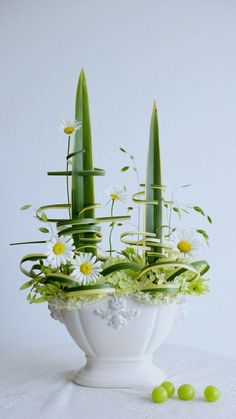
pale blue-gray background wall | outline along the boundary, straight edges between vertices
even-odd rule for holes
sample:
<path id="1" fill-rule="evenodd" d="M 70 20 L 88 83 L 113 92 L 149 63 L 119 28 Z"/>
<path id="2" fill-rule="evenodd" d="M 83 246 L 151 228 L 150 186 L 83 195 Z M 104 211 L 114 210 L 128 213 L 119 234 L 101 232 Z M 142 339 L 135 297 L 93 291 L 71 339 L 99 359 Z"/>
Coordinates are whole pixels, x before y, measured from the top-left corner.
<path id="1" fill-rule="evenodd" d="M 236 357 L 235 319 L 236 315 L 235 232 L 235 150 L 236 125 L 235 121 L 236 75 L 236 1 L 151 0 L 109 1 L 74 0 L 0 1 L 0 27 L 1 61 L 0 67 L 1 209 L 1 310 L 0 323 L 1 351 L 7 353 L 34 347 L 69 342 L 70 338 L 62 326 L 50 319 L 46 305 L 30 306 L 18 288 L 25 279 L 18 269 L 19 258 L 26 253 L 44 249 L 25 247 L 9 247 L 8 242 L 39 239 L 37 223 L 29 213 L 21 213 L 18 208 L 29 201 L 35 207 L 44 204 L 65 201 L 64 180 L 46 177 L 47 170 L 64 170 L 65 139 L 57 130 L 58 119 L 73 113 L 75 92 L 79 70 L 84 66 L 89 86 L 95 160 L 97 166 L 106 168 L 108 179 L 98 179 L 98 200 L 104 200 L 102 189 L 107 183 L 119 187 L 126 183 L 130 190 L 136 190 L 135 178 L 130 174 L 120 174 L 120 167 L 127 163 L 117 148 L 122 144 L 135 155 L 143 178 L 149 123 L 153 99 L 157 100 L 159 115 L 164 180 L 170 191 L 180 185 L 189 183 L 193 185 L 180 199 L 201 205 L 214 217 L 214 225 L 208 229 L 211 239 L 211 248 L 206 252 L 211 264 L 211 292 L 205 297 L 192 299 L 187 320 L 177 323 L 167 341 L 197 347 Z M 193 222 L 198 223 L 200 217 L 194 217 Z"/>

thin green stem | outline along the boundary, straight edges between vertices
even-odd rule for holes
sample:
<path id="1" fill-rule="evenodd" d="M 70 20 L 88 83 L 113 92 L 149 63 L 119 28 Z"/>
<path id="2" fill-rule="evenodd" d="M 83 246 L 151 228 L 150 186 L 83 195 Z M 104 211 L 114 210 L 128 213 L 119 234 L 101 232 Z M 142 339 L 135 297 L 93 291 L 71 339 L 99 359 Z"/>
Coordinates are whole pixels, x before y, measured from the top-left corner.
<path id="1" fill-rule="evenodd" d="M 68 205 L 70 205 L 70 201 L 69 184 L 69 177 L 67 173 L 66 180 L 67 196 Z M 68 141 L 67 156 L 70 154 L 70 136 L 68 136 Z M 69 164 L 67 158 L 66 160 L 66 172 L 68 172 L 68 170 Z M 71 208 L 68 209 L 69 214 L 69 218 L 71 218 Z"/>
<path id="2" fill-rule="evenodd" d="M 52 237 L 54 235 L 52 227 L 50 223 L 49 222 L 49 227 L 51 231 Z"/>
<path id="3" fill-rule="evenodd" d="M 169 221 L 168 219 L 169 233 L 171 230 L 171 219 L 173 207 L 173 203 L 174 193 L 172 193 L 171 198 L 171 202 L 169 210 Z"/>
<path id="4" fill-rule="evenodd" d="M 109 236 L 109 251 L 111 257 L 112 255 L 112 235 L 114 228 L 115 224 L 116 223 L 112 222 Z M 115 200 L 113 199 L 112 198 L 111 209 L 111 217 L 113 217 L 114 209 L 114 204 Z"/>
<path id="5" fill-rule="evenodd" d="M 179 204 L 174 198 L 176 191 L 177 191 L 181 188 L 176 188 L 172 193 L 171 195 L 169 211 L 168 223 L 169 233 L 171 235 L 173 231 L 173 229 L 171 225 L 172 220 L 172 216 L 173 208 L 174 204 L 178 206 L 176 207 L 179 207 Z"/>
<path id="6" fill-rule="evenodd" d="M 133 159 L 134 168 L 134 172 L 135 170 L 138 186 L 138 191 L 140 191 L 140 180 L 138 170 L 136 164 L 135 159 Z M 140 203 L 138 206 L 138 233 L 140 230 L 140 222 L 141 216 L 140 211 L 141 213 L 140 208 Z M 138 235 L 138 242 L 139 240 L 139 233 Z"/>

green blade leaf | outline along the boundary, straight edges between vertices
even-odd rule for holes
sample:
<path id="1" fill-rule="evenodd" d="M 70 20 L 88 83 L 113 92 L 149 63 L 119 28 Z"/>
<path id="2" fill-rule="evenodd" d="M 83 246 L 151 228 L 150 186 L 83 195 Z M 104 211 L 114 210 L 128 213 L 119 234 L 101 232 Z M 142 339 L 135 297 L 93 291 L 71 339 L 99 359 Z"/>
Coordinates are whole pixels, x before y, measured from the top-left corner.
<path id="1" fill-rule="evenodd" d="M 36 241 L 20 242 L 10 243 L 9 245 L 11 246 L 18 245 L 33 244 L 37 244 L 46 243 L 46 240 L 39 240 L 41 241 Z"/>
<path id="2" fill-rule="evenodd" d="M 135 263 L 124 262 L 120 262 L 116 264 L 115 264 L 104 269 L 101 273 L 102 276 L 106 276 L 112 273 L 123 270 L 128 270 L 137 271 L 135 272 L 141 271 L 142 267 L 139 265 Z"/>
<path id="3" fill-rule="evenodd" d="M 64 289 L 65 295 L 67 297 L 80 296 L 87 295 L 102 294 L 106 294 L 115 293 L 116 291 L 115 287 L 110 284 L 95 284 L 97 285 L 78 286 L 66 289 Z"/>
<path id="4" fill-rule="evenodd" d="M 76 97 L 75 114 L 75 119 L 81 122 L 81 129 L 76 131 L 74 142 L 72 173 L 72 194 L 71 198 L 72 206 L 72 218 L 77 219 L 83 218 L 83 214 L 79 215 L 83 208 L 93 206 L 95 202 L 94 197 L 94 184 L 93 175 L 83 176 L 78 176 L 77 172 L 85 170 L 90 171 L 94 171 L 92 155 L 92 144 L 88 96 L 86 80 L 83 68 L 79 78 Z M 73 237 L 76 248 L 80 246 L 81 242 L 80 243 L 81 236 L 75 233 Z M 95 218 L 95 213 L 94 208 L 91 208 L 86 214 L 86 218 Z M 94 233 L 86 233 L 86 237 L 92 237 Z M 80 153 L 81 149 L 86 151 L 84 153 Z M 95 250 L 91 248 L 91 252 L 95 253 Z"/>
<path id="5" fill-rule="evenodd" d="M 38 261 L 48 258 L 43 254 L 28 254 L 30 255 L 25 255 L 21 260 L 20 265 L 20 269 L 22 273 L 23 273 L 27 276 L 31 278 L 35 278 L 35 274 L 30 270 L 30 271 L 23 266 L 25 263 L 30 262 Z"/>
<path id="6" fill-rule="evenodd" d="M 70 286 L 70 287 L 78 285 L 78 283 L 72 278 L 68 275 L 65 275 L 61 273 L 50 273 L 46 276 L 45 283 L 46 284 L 52 282 L 57 282 Z"/>
<path id="7" fill-rule="evenodd" d="M 193 261 L 189 262 L 189 266 L 190 265 L 198 271 L 200 275 L 202 275 L 208 271 L 210 267 L 206 261 L 202 260 L 196 260 L 198 261 Z M 167 275 L 166 279 L 169 283 L 169 281 L 173 281 L 175 278 L 176 277 L 183 273 L 187 270 L 189 270 L 185 267 L 187 266 L 183 267 L 180 266 L 172 272 L 168 275 Z M 193 277 L 197 276 L 196 275 L 196 272 L 195 274 Z"/>
<path id="8" fill-rule="evenodd" d="M 163 234 L 162 230 L 160 227 L 162 224 L 162 216 L 163 211 L 162 206 L 162 189 L 160 186 L 162 185 L 161 176 L 161 162 L 159 142 L 159 134 L 157 112 L 156 103 L 154 103 L 151 120 L 149 139 L 149 145 L 147 163 L 146 172 L 145 195 L 145 201 L 148 202 L 145 206 L 145 230 L 149 233 L 155 233 L 157 238 L 159 238 L 162 242 Z M 153 262 L 153 258 L 149 256 L 148 261 L 149 263 Z M 152 204 L 152 202 L 158 203 L 158 205 Z"/>
<path id="9" fill-rule="evenodd" d="M 154 268 L 169 267 L 167 266 L 171 267 L 182 268 L 183 270 L 182 272 L 186 271 L 190 271 L 198 275 L 199 272 L 197 270 L 194 266 L 193 264 L 185 262 L 173 261 L 168 261 L 170 260 L 164 261 L 166 260 L 162 260 L 155 263 L 148 265 L 145 266 L 140 273 L 138 277 L 139 278 L 141 278 L 143 274 L 147 273 L 148 272 Z M 169 280 L 169 279 L 170 278 L 166 279 Z"/>
<path id="10" fill-rule="evenodd" d="M 76 155 L 80 153 L 84 153 L 86 151 L 84 150 L 79 150 L 79 151 L 68 154 L 66 158 L 68 160 Z"/>

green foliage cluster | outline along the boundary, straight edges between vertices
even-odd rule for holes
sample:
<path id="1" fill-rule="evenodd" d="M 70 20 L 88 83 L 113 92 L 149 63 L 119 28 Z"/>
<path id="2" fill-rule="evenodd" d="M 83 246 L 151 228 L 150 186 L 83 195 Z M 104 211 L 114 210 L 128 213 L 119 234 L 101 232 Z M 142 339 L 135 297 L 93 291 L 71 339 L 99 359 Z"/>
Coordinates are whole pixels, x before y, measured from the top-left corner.
<path id="1" fill-rule="evenodd" d="M 145 300 L 147 297 L 156 303 L 172 299 L 180 294 L 199 295 L 208 292 L 207 280 L 202 276 L 210 269 L 206 260 L 197 260 L 175 254 L 169 242 L 176 229 L 172 224 L 173 213 L 180 217 L 193 211 L 205 218 L 208 223 L 212 224 L 212 219 L 200 206 L 180 205 L 172 194 L 169 200 L 164 197 L 165 187 L 162 183 L 161 163 L 157 109 L 154 102 L 151 118 L 145 183 L 141 184 L 134 156 L 120 146 L 120 151 L 129 158 L 130 163 L 122 166 L 121 172 L 125 173 L 132 169 L 137 179 L 138 191 L 131 197 L 138 210 L 138 227 L 136 231 L 122 232 L 120 241 L 127 245 L 121 252 L 112 248 L 112 233 L 115 226 L 122 226 L 124 221 L 130 220 L 134 207 L 128 206 L 127 215 L 114 215 L 114 199 L 111 199 L 111 215 L 106 217 L 96 217 L 95 209 L 100 206 L 95 202 L 94 185 L 94 176 L 103 176 L 106 172 L 93 166 L 92 141 L 87 84 L 83 69 L 79 78 L 76 96 L 75 117 L 81 124 L 81 129 L 75 131 L 73 150 L 70 150 L 70 137 L 69 135 L 66 162 L 66 171 L 48 172 L 50 176 L 66 176 L 67 194 L 67 202 L 62 204 L 52 204 L 43 206 L 36 210 L 36 218 L 44 225 L 39 227 L 39 231 L 44 234 L 54 234 L 51 224 L 55 223 L 58 236 L 72 236 L 75 246 L 75 254 L 90 252 L 103 262 L 101 275 L 96 284 L 80 285 L 71 276 L 72 270 L 70 262 L 55 269 L 44 265 L 46 255 L 40 254 L 26 255 L 21 262 L 21 271 L 30 278 L 20 289 L 30 289 L 27 298 L 30 303 L 38 303 L 55 300 L 68 301 L 93 301 L 114 293 L 129 295 Z M 109 242 L 110 248 L 107 256 L 99 257 L 99 250 L 102 239 L 101 223 L 109 223 L 110 229 Z M 63 210 L 68 209 L 68 218 L 50 218 L 46 213 L 50 210 Z M 208 242 L 209 237 L 206 231 L 201 228 L 194 230 Z M 144 209 L 144 228 L 140 228 L 141 220 L 141 205 Z M 24 211 L 32 208 L 29 203 L 20 208 Z M 25 243 L 46 243 L 47 239 L 38 241 Z M 72 170 L 69 170 L 68 160 L 72 160 Z M 26 270 L 25 263 L 31 263 L 31 267 Z M 163 219 L 167 212 L 167 222 Z M 191 185 L 182 185 L 183 189 Z"/>
<path id="2" fill-rule="evenodd" d="M 186 269 L 180 268 L 173 273 L 173 266 L 152 266 L 148 271 L 144 271 L 146 266 L 140 255 L 131 248 L 127 248 L 124 252 L 128 257 L 123 255 L 111 256 L 103 262 L 101 276 L 96 285 L 97 292 L 93 295 L 93 299 L 100 298 L 104 286 L 111 287 L 110 293 L 116 293 L 120 295 L 134 295 L 142 293 L 152 295 L 158 300 L 157 295 L 163 293 L 177 296 L 180 292 L 191 295 L 198 295 L 206 293 L 209 290 L 205 280 L 200 274 L 209 267 L 204 264 L 197 265 L 197 270 L 191 272 Z M 69 275 L 70 271 L 70 263 L 61 266 L 60 273 L 56 270 L 49 267 L 45 267 L 42 260 L 37 267 L 39 273 L 22 285 L 21 290 L 30 289 L 27 299 L 30 303 L 39 303 L 53 300 L 54 298 L 64 300 L 67 292 L 74 292 L 78 299 L 84 298 L 84 292 L 89 287 L 83 286 L 77 286 L 76 282 L 71 279 Z M 178 261 L 184 265 L 187 261 L 183 260 Z M 89 288 L 93 289 L 92 284 Z M 136 263 L 136 270 L 134 267 Z"/>

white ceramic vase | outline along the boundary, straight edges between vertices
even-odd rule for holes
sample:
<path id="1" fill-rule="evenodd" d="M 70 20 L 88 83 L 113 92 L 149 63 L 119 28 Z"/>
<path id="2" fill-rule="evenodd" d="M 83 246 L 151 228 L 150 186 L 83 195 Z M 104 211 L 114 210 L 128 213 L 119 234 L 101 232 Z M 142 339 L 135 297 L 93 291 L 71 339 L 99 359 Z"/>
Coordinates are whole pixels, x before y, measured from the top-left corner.
<path id="1" fill-rule="evenodd" d="M 165 376 L 161 369 L 152 363 L 152 358 L 155 351 L 165 339 L 173 325 L 176 317 L 182 317 L 187 304 L 182 302 L 159 305 L 151 305 L 141 304 L 130 298 L 109 296 L 99 302 L 83 305 L 82 308 L 64 309 L 59 310 L 49 303 L 49 307 L 52 317 L 64 323 L 70 335 L 86 355 L 86 365 L 79 370 L 74 379 L 75 383 L 86 386 L 97 387 L 117 387 L 121 388 L 160 384 L 164 380 Z"/>

